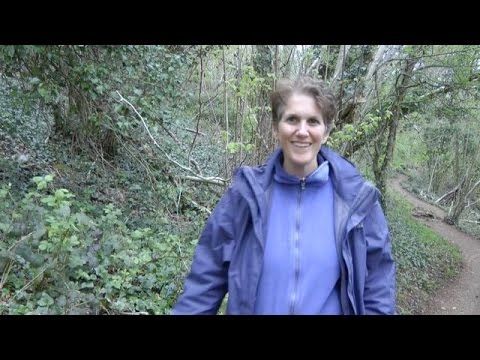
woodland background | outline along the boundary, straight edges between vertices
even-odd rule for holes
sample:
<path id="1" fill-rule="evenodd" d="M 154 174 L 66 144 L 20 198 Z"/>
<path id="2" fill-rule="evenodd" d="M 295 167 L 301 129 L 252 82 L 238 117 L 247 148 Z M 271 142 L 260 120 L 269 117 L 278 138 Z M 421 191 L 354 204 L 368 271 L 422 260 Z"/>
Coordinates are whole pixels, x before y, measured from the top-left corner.
<path id="1" fill-rule="evenodd" d="M 97 46 L 0 46 L 0 314 L 168 314 L 181 290 L 196 242 L 205 222 L 238 166 L 262 164 L 274 148 L 268 95 L 278 78 L 307 74 L 329 82 L 339 98 L 338 120 L 327 144 L 351 160 L 381 190 L 392 236 L 397 270 L 397 299 L 399 314 L 419 314 L 432 292 L 462 268 L 460 251 L 414 220 L 408 204 L 389 188 L 388 180 L 401 173 L 409 177 L 409 190 L 447 210 L 446 221 L 479 238 L 480 234 L 480 134 L 479 107 L 480 47 L 463 45 L 237 45 Z"/>

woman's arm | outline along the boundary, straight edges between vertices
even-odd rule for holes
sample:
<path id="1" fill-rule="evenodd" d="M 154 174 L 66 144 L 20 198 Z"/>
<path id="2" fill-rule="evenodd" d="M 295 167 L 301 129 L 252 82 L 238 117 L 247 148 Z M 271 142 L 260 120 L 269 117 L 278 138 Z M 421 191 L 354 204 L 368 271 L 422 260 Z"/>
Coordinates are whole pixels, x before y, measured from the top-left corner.
<path id="1" fill-rule="evenodd" d="M 229 256 L 225 256 L 227 252 L 231 252 L 233 245 L 234 233 L 232 217 L 233 193 L 230 188 L 222 197 L 208 220 L 206 225 L 202 232 L 194 254 L 191 269 L 185 281 L 183 291 L 172 311 L 172 315 L 191 314 L 216 314 L 228 289 L 228 276 Z"/>

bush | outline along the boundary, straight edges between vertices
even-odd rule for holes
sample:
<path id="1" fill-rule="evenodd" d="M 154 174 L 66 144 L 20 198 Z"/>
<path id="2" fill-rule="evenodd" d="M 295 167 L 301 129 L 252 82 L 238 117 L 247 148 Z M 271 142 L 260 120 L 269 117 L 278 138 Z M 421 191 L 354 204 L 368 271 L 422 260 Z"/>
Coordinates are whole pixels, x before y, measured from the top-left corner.
<path id="1" fill-rule="evenodd" d="M 20 201 L 14 198 L 8 185 L 0 186 L 0 235 L 2 239 L 0 246 L 1 295 L 0 310 L 1 314 L 95 314 L 138 313 L 161 314 L 167 313 L 177 297 L 191 258 L 195 239 L 185 239 L 174 233 L 165 219 L 159 219 L 157 229 L 145 228 L 129 229 L 123 218 L 121 210 L 109 204 L 104 207 L 102 216 L 96 219 L 91 218 L 74 194 L 65 189 L 54 189 L 52 185 L 53 176 L 48 175 L 35 178 L 36 188 L 26 193 Z"/>

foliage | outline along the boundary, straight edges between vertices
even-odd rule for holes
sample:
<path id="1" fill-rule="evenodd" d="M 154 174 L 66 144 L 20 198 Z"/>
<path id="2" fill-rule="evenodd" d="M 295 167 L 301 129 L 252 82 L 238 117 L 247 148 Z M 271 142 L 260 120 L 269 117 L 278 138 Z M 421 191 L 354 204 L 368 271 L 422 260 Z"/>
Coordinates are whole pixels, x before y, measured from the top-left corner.
<path id="1" fill-rule="evenodd" d="M 194 237 L 187 241 L 174 232 L 166 219 L 158 218 L 159 224 L 156 232 L 151 228 L 129 228 L 125 223 L 121 210 L 110 204 L 104 207 L 103 215 L 95 219 L 91 217 L 74 195 L 66 189 L 55 189 L 50 185 L 54 176 L 34 177 L 36 188 L 29 191 L 19 202 L 10 195 L 9 185 L 0 189 L 2 221 L 0 225 L 1 247 L 0 267 L 2 271 L 1 294 L 2 313 L 15 314 L 52 314 L 145 313 L 164 314 L 169 310 L 177 296 L 196 241 Z"/>
<path id="2" fill-rule="evenodd" d="M 411 215 L 412 207 L 393 192 L 389 197 L 389 203 L 387 207 L 387 217 L 392 238 L 393 252 L 397 267 L 397 306 L 400 314 L 419 314 L 423 311 L 429 296 L 445 281 L 456 276 L 463 265 L 459 249 L 440 237 L 430 229 L 414 220 Z"/>
<path id="3" fill-rule="evenodd" d="M 328 144 L 339 152 L 345 143 L 352 142 L 366 142 L 366 139 L 374 138 L 380 124 L 387 122 L 391 119 L 392 113 L 389 109 L 382 113 L 376 109 L 375 114 L 370 113 L 366 115 L 366 120 L 356 124 L 345 124 L 341 130 L 335 131 L 332 134 L 329 138 Z"/>
<path id="4" fill-rule="evenodd" d="M 419 117 L 414 113 L 407 116 L 405 123 L 401 128 L 397 136 L 395 151 L 392 165 L 392 169 L 400 172 L 409 170 L 411 172 L 419 172 L 424 166 L 423 164 L 427 161 L 430 148 L 422 138 L 418 125 Z"/>
<path id="5" fill-rule="evenodd" d="M 93 146 L 96 150 L 111 158 L 115 155 L 119 137 L 131 138 L 131 132 L 136 125 L 126 109 L 117 103 L 117 89 L 141 106 L 142 114 L 151 121 L 159 122 L 168 121 L 174 110 L 182 108 L 181 104 L 175 101 L 183 68 L 192 62 L 192 57 L 172 52 L 168 47 L 156 46 L 125 46 L 121 47 L 107 46 L 70 46 L 12 46 L 0 47 L 0 59 L 4 67 L 0 69 L 11 83 L 21 85 L 23 93 L 35 96 L 51 109 L 55 120 L 54 127 L 55 131 L 71 138 L 75 146 L 86 144 Z"/>
<path id="6" fill-rule="evenodd" d="M 332 80 L 341 46 L 281 46 L 170 45 L 166 46 L 32 46 L 0 46 L 0 153 L 0 235 L 0 313 L 167 313 L 180 291 L 198 235 L 224 188 L 185 179 L 184 175 L 219 176 L 229 181 L 236 166 L 260 164 L 272 140 L 267 93 L 278 77 L 298 75 L 309 69 L 315 77 Z M 471 180 L 478 179 L 478 109 L 479 46 L 388 46 L 370 84 L 364 80 L 378 46 L 351 46 L 339 80 L 344 125 L 330 134 L 329 145 L 339 150 L 352 143 L 354 159 L 373 180 L 372 163 L 386 164 L 387 131 L 395 118 L 399 123 L 393 169 L 409 173 L 418 191 L 434 199 L 450 189 L 467 171 Z M 420 313 L 421 300 L 457 268 L 456 252 L 407 217 L 408 209 L 396 198 L 388 209 L 398 264 L 399 304 L 402 313 Z M 398 87 L 406 58 L 416 59 L 409 83 Z M 119 102 L 117 91 L 135 106 L 146 124 L 125 102 Z M 479 209 L 473 205 L 466 211 L 471 221 L 477 221 Z M 468 199 L 472 204 L 478 197 L 478 188 Z M 408 89 L 403 100 L 397 94 L 402 89 Z M 435 270 L 444 277 L 434 282 Z"/>

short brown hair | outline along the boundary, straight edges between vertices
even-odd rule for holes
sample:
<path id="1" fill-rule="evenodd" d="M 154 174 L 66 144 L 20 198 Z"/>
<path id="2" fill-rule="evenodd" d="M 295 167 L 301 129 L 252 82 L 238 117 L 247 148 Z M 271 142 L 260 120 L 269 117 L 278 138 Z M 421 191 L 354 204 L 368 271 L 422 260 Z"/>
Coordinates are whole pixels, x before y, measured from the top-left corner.
<path id="1" fill-rule="evenodd" d="M 336 115 L 336 98 L 332 91 L 324 81 L 314 79 L 308 76 L 301 76 L 294 80 L 288 79 L 279 80 L 274 91 L 271 95 L 270 100 L 271 100 L 272 120 L 274 125 L 277 125 L 281 118 L 285 109 L 287 101 L 294 93 L 303 94 L 310 96 L 314 99 L 321 112 L 328 134 L 333 127 L 335 115 Z"/>

